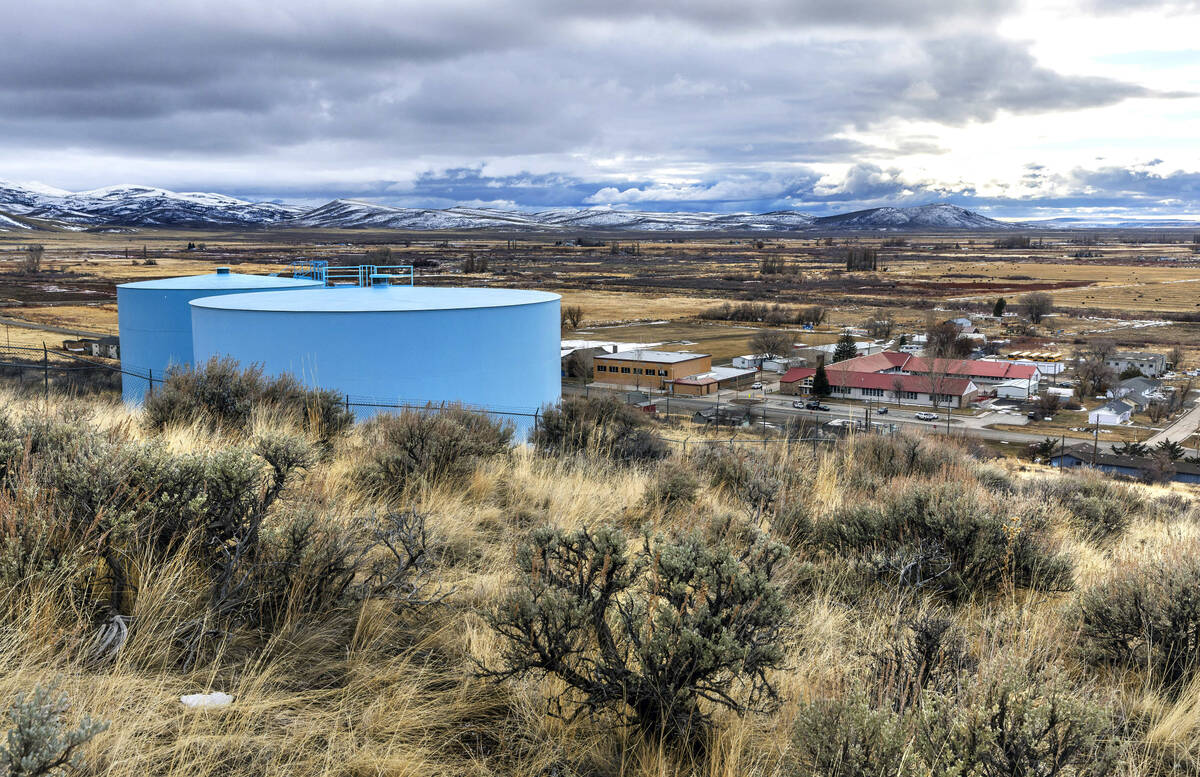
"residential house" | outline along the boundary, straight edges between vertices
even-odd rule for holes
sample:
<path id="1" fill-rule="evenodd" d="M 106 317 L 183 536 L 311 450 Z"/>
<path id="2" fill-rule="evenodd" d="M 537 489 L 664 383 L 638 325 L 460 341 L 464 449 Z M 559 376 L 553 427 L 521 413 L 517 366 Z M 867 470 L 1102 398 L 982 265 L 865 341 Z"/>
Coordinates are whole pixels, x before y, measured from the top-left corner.
<path id="1" fill-rule="evenodd" d="M 1116 425 L 1129 422 L 1132 414 L 1136 409 L 1136 405 L 1125 399 L 1113 399 L 1104 405 L 1089 411 L 1088 420 L 1089 424 L 1110 425 Z"/>
<path id="2" fill-rule="evenodd" d="M 1162 381 L 1156 379 L 1143 377 L 1136 377 L 1123 380 L 1115 387 L 1105 394 L 1110 398 L 1117 398 L 1126 400 L 1134 404 L 1137 412 L 1141 412 L 1151 405 L 1168 401 L 1169 397 L 1163 390 Z"/>
<path id="3" fill-rule="evenodd" d="M 1118 456 L 1109 450 L 1090 444 L 1084 443 L 1066 447 L 1052 456 L 1049 463 L 1053 466 L 1066 468 L 1089 467 L 1115 475 L 1141 479 L 1145 478 L 1149 473 L 1162 471 L 1162 464 L 1148 457 Z M 1200 465 L 1184 461 L 1175 461 L 1166 466 L 1164 474 L 1172 481 L 1179 482 L 1200 483 Z"/>

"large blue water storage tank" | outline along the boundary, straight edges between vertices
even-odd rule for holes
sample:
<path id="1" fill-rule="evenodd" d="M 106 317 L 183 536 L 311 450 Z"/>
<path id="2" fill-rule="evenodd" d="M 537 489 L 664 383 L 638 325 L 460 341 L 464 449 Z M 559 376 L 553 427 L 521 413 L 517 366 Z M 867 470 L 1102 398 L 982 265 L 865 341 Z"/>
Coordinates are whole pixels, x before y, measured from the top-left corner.
<path id="1" fill-rule="evenodd" d="M 196 360 L 229 355 L 244 365 L 260 363 L 267 374 L 291 373 L 308 385 L 344 393 L 359 417 L 405 405 L 460 403 L 510 418 L 522 434 L 532 429 L 533 413 L 560 400 L 560 297 L 556 294 L 529 290 L 395 286 L 377 286 L 208 297 L 191 301 L 193 348 Z"/>
<path id="2" fill-rule="evenodd" d="M 121 363 L 125 373 L 122 377 L 123 398 L 126 402 L 141 403 L 148 389 L 151 373 L 157 387 L 170 365 L 185 365 L 193 362 L 190 300 L 213 295 L 318 287 L 324 286 L 320 281 L 232 273 L 223 267 L 210 274 L 169 278 L 120 284 L 117 289 Z"/>

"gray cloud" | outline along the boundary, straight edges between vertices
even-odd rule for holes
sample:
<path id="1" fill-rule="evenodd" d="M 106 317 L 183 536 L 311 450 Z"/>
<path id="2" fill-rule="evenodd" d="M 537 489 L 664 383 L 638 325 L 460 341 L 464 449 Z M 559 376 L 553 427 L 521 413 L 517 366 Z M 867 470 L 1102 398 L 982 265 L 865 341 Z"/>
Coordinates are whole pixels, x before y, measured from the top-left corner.
<path id="1" fill-rule="evenodd" d="M 845 138 L 847 129 L 875 129 L 901 118 L 957 125 L 992 120 L 999 112 L 1034 113 L 1094 107 L 1157 94 L 1135 83 L 1058 73 L 1037 63 L 1026 44 L 984 33 L 1015 4 L 1007 0 L 880 2 L 876 0 L 691 0 L 580 2 L 549 0 L 446 0 L 430 3 L 349 0 L 343 3 L 236 0 L 228 3 L 49 0 L 8 9 L 6 44 L 0 48 L 0 158 L 94 158 L 91 184 L 124 180 L 129 166 L 176 170 L 147 184 L 181 186 L 297 194 L 368 192 L 433 202 L 486 198 L 488 186 L 541 205 L 552 195 L 601 202 L 601 190 L 619 202 L 783 203 L 813 196 L 813 164 L 856 163 L 842 188 L 823 196 L 857 199 L 968 191 L 910 186 L 886 160 L 909 154 L 945 152 L 927 137 L 898 135 L 875 145 Z M 513 183 L 522 177 L 543 188 L 540 195 Z M 446 170 L 474 170 L 467 178 L 443 175 Z"/>

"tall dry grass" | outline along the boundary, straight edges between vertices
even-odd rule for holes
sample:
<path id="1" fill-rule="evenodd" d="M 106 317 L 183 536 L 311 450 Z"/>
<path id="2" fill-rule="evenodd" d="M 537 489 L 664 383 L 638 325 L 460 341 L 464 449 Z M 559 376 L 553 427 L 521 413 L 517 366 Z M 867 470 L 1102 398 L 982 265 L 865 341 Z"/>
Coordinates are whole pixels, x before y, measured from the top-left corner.
<path id="1" fill-rule="evenodd" d="M 872 655 L 894 641 L 899 622 L 925 612 L 948 616 L 982 669 L 1013 663 L 1053 667 L 1109 709 L 1123 750 L 1117 774 L 1140 777 L 1200 768 L 1200 683 L 1194 682 L 1173 698 L 1155 689 L 1138 668 L 1094 667 L 1079 656 L 1079 591 L 1102 585 L 1115 568 L 1170 554 L 1200 535 L 1192 508 L 1140 512 L 1122 535 L 1101 546 L 1073 529 L 1061 506 L 1047 503 L 1054 544 L 1074 565 L 1073 591 L 1007 589 L 957 605 L 876 586 L 863 595 L 861 573 L 848 561 L 798 546 L 781 580 L 792 607 L 788 666 L 774 677 L 784 702 L 772 715 L 742 717 L 719 711 L 707 756 L 682 755 L 668 743 L 645 740 L 611 714 L 565 720 L 550 714 L 545 699 L 565 692 L 557 680 L 533 676 L 500 685 L 478 675 L 480 667 L 497 664 L 502 642 L 482 618 L 514 581 L 514 552 L 529 529 L 547 524 L 570 529 L 613 522 L 629 531 L 686 529 L 718 516 L 772 523 L 730 487 L 697 470 L 700 489 L 687 507 L 666 509 L 645 498 L 663 465 L 621 466 L 594 452 L 551 459 L 525 447 L 480 462 L 465 480 L 421 479 L 389 502 L 366 496 L 355 479 L 361 444 L 354 429 L 287 491 L 276 511 L 311 509 L 352 534 L 371 516 L 402 507 L 428 515 L 434 561 L 430 583 L 446 596 L 440 604 L 399 611 L 382 601 L 348 602 L 315 617 L 295 607 L 270 634 L 238 634 L 197 665 L 181 669 L 171 640 L 177 626 L 205 609 L 203 571 L 185 556 L 136 559 L 137 589 L 129 638 L 113 661 L 98 662 L 90 652 L 97 630 L 96 615 L 64 595 L 62 582 L 50 578 L 0 592 L 0 701 L 40 684 L 59 682 L 75 709 L 112 722 L 87 748 L 90 773 L 127 777 L 154 775 L 637 775 L 797 775 L 796 719 L 807 703 L 846 695 L 872 671 Z M 783 484 L 776 505 L 797 508 L 814 521 L 832 520 L 844 509 L 876 502 L 912 484 L 956 483 L 988 500 L 1026 510 L 1023 482 L 1048 475 L 1011 465 L 982 465 L 960 450 L 925 452 L 933 470 L 867 473 L 862 463 L 875 455 L 894 460 L 860 440 L 815 452 L 805 449 L 789 459 L 778 446 L 753 454 L 754 465 Z M 135 413 L 114 402 L 0 398 L 8 418 L 66 417 L 104 434 L 135 442 L 162 441 L 172 453 L 215 453 L 288 423 L 260 413 L 245 433 L 221 435 L 202 421 L 153 433 Z M 232 706 L 209 710 L 186 709 L 178 697 L 212 689 L 234 695 Z M 8 483 L 0 521 L 21 521 L 28 505 L 13 497 Z M 1165 490 L 1136 487 L 1151 504 L 1167 495 Z"/>

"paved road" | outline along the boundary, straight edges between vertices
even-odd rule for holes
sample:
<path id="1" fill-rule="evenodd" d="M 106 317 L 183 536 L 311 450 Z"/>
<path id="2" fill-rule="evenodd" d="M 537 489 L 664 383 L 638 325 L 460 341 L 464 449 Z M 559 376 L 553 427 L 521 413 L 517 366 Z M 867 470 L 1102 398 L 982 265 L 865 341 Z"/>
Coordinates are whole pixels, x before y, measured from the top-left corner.
<path id="1" fill-rule="evenodd" d="M 1185 413 L 1169 426 L 1146 440 L 1146 444 L 1152 446 L 1168 439 L 1181 443 L 1185 443 L 1187 439 L 1200 428 L 1200 402 L 1194 407 Z"/>
<path id="2" fill-rule="evenodd" d="M 782 424 L 790 418 L 806 416 L 824 422 L 842 418 L 863 419 L 864 406 L 826 403 L 830 410 L 826 412 L 792 408 L 791 399 L 768 396 L 766 404 L 754 406 L 753 415 L 757 423 L 764 419 L 761 413 L 765 409 L 765 420 L 771 424 Z M 1022 444 L 1042 441 L 1048 435 L 982 428 L 984 424 L 996 423 L 1002 419 L 1015 425 L 1028 421 L 1019 416 L 1004 416 L 992 412 L 973 417 L 953 416 L 949 428 L 951 433 L 968 435 L 976 438 Z M 946 433 L 947 426 L 944 414 L 937 422 L 919 420 L 913 416 L 917 410 L 899 409 L 890 406 L 887 415 L 872 414 L 872 423 L 893 424 L 910 429 L 923 429 L 929 432 Z M 716 399 L 708 397 L 688 397 L 651 395 L 667 409 L 674 411 L 681 409 L 692 411 L 710 408 L 716 404 Z M 564 394 L 580 395 L 586 393 L 580 386 L 564 384 Z M 593 387 L 588 391 L 606 393 L 624 393 L 619 391 Z M 730 395 L 722 397 L 721 404 L 729 404 Z"/>
<path id="3" fill-rule="evenodd" d="M 96 338 L 108 336 L 104 334 L 82 330 L 61 327 L 33 322 L 22 319 L 5 316 L 0 316 L 0 324 L 4 325 L 68 335 L 72 335 L 80 337 L 92 337 Z"/>

